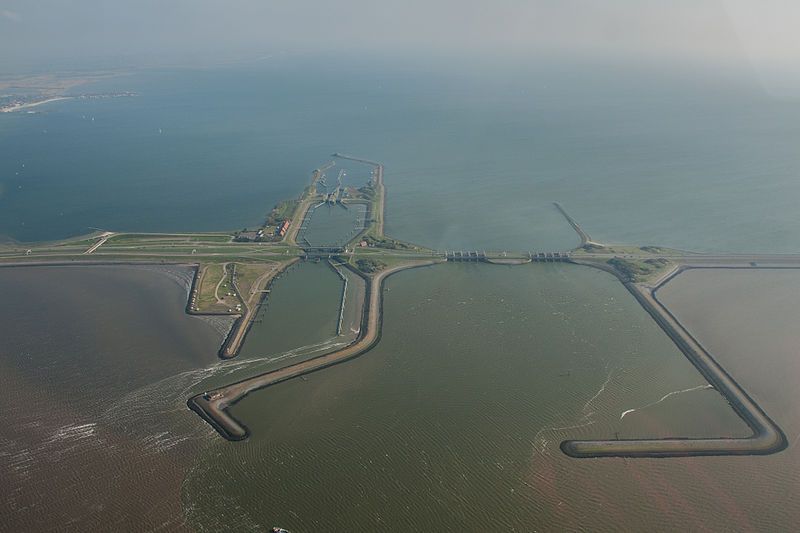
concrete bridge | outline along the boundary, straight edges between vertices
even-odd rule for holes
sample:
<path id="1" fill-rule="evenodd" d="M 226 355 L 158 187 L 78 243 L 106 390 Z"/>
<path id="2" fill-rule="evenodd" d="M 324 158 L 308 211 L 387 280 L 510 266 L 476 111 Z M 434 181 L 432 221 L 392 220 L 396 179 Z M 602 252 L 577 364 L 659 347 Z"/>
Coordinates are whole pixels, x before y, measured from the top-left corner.
<path id="1" fill-rule="evenodd" d="M 306 246 L 302 248 L 303 250 L 305 259 L 322 258 L 330 258 L 345 253 L 345 248 L 333 246 L 325 247 L 320 247 Z"/>

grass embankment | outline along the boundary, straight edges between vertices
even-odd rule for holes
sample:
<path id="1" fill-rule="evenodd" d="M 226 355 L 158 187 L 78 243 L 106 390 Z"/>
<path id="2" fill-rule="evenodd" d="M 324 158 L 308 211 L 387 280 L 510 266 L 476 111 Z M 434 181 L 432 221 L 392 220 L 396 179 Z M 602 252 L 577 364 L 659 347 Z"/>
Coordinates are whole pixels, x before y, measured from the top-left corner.
<path id="1" fill-rule="evenodd" d="M 261 290 L 261 287 L 254 287 L 265 274 L 273 272 L 279 264 L 275 262 L 260 262 L 258 263 L 236 263 L 236 283 L 242 296 L 246 301 L 250 296 L 252 290 Z"/>
<path id="2" fill-rule="evenodd" d="M 375 273 L 384 270 L 388 265 L 384 262 L 376 259 L 370 258 L 360 258 L 355 260 L 355 265 L 357 269 L 364 273 L 369 274 Z"/>
<path id="3" fill-rule="evenodd" d="M 232 284 L 231 272 L 233 268 L 233 264 L 207 264 L 200 267 L 198 285 L 197 297 L 194 302 L 193 311 L 201 313 L 236 313 L 236 306 L 240 303 Z"/>
<path id="4" fill-rule="evenodd" d="M 625 279 L 632 282 L 644 282 L 649 281 L 656 277 L 672 264 L 669 260 L 662 258 L 652 258 L 644 259 L 640 258 L 634 259 L 612 258 L 606 262 L 611 266 Z"/>
<path id="5" fill-rule="evenodd" d="M 419 247 L 386 236 L 378 237 L 368 231 L 362 238 L 361 240 L 366 242 L 368 247 L 396 250 L 418 250 Z"/>
<path id="6" fill-rule="evenodd" d="M 221 234 L 150 234 L 122 233 L 110 237 L 104 246 L 119 243 L 131 244 L 132 243 L 153 243 L 157 242 L 164 243 L 170 242 L 183 243 L 222 243 L 231 242 L 233 236 L 227 233 Z"/>
<path id="7" fill-rule="evenodd" d="M 688 253 L 682 251 L 669 248 L 654 246 L 607 245 L 601 245 L 594 243 L 589 243 L 576 249 L 576 253 L 599 254 L 632 255 L 640 256 L 645 255 L 661 256 L 666 255 L 674 256 L 679 255 L 685 255 Z"/>
<path id="8" fill-rule="evenodd" d="M 265 227 L 275 227 L 284 220 L 291 219 L 294 215 L 300 202 L 299 200 L 292 199 L 290 200 L 283 200 L 276 205 L 267 216 Z"/>
<path id="9" fill-rule="evenodd" d="M 374 184 L 371 180 L 370 183 L 359 188 L 351 187 L 347 187 L 346 190 L 348 197 L 352 199 L 363 200 L 371 201 L 376 199 L 377 194 L 376 189 Z"/>
<path id="10" fill-rule="evenodd" d="M 421 257 L 414 254 L 386 254 L 376 249 L 365 249 L 357 249 L 355 254 L 350 256 L 339 256 L 340 260 L 348 263 L 360 271 L 367 274 L 379 272 L 397 267 L 414 261 L 425 260 L 431 260 L 438 263 L 439 258 Z"/>
<path id="11" fill-rule="evenodd" d="M 224 255 L 228 256 L 241 254 L 276 253 L 280 254 L 288 252 L 292 254 L 292 248 L 279 243 L 245 243 L 233 242 L 231 235 L 214 235 L 182 236 L 178 237 L 174 236 L 120 235 L 111 238 L 95 252 L 95 256 L 112 252 L 131 254 L 158 254 L 171 255 L 182 254 L 202 256 L 215 255 Z"/>
<path id="12" fill-rule="evenodd" d="M 237 250 L 199 250 L 195 253 L 185 249 L 166 248 L 161 250 L 144 248 L 130 249 L 106 249 L 102 247 L 96 252 L 89 255 L 84 254 L 82 249 L 76 248 L 64 249 L 63 251 L 34 249 L 32 254 L 27 254 L 22 250 L 6 252 L 0 249 L 0 263 L 17 262 L 33 263 L 37 262 L 48 263 L 58 262 L 71 263 L 89 262 L 156 263 L 168 264 L 185 263 L 195 264 L 200 263 L 252 262 L 261 261 L 281 261 L 296 257 L 300 254 L 298 249 L 293 247 L 267 248 L 260 250 L 247 249 Z"/>
<path id="13" fill-rule="evenodd" d="M 193 310 L 200 313 L 222 313 L 239 314 L 243 310 L 239 307 L 243 300 L 249 303 L 254 296 L 261 290 L 264 279 L 270 274 L 276 270 L 280 263 L 272 261 L 248 263 L 242 262 L 218 264 L 213 263 L 202 265 L 199 276 L 197 296 Z"/>
<path id="14" fill-rule="evenodd" d="M 377 232 L 378 218 L 382 216 L 382 205 L 383 198 L 373 179 L 367 184 L 357 189 L 352 187 L 346 188 L 348 202 L 366 204 L 369 219 L 365 221 L 365 227 L 367 227 L 369 233 L 377 237 L 383 237 L 378 230 Z"/>
<path id="15" fill-rule="evenodd" d="M 594 261 L 602 261 L 602 256 L 612 254 L 616 256 L 604 262 L 611 266 L 625 280 L 633 282 L 647 282 L 656 278 L 673 264 L 672 257 L 684 255 L 684 253 L 672 249 L 654 246 L 601 245 L 594 243 L 589 243 L 577 249 L 573 256 L 578 259 L 586 259 Z"/>
<path id="16" fill-rule="evenodd" d="M 75 246 L 84 248 L 88 248 L 92 245 L 96 243 L 99 237 L 84 239 L 80 240 L 64 242 L 57 243 L 52 246 L 56 247 L 68 247 Z"/>

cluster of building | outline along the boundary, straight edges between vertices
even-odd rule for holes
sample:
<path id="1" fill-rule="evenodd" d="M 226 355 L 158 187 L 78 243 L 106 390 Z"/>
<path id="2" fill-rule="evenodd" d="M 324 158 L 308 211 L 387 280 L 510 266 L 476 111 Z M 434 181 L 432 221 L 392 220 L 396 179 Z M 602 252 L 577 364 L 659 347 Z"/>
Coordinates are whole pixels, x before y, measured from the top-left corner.
<path id="1" fill-rule="evenodd" d="M 234 240 L 238 242 L 245 242 L 254 241 L 258 242 L 263 241 L 272 241 L 277 240 L 273 237 L 283 238 L 287 233 L 290 226 L 290 220 L 284 220 L 275 227 L 274 234 L 265 234 L 265 228 L 262 228 L 256 231 L 241 231 L 236 234 Z"/>
<path id="2" fill-rule="evenodd" d="M 245 231 L 239 232 L 236 236 L 234 240 L 238 242 L 259 241 L 263 239 L 264 233 L 263 229 L 259 229 L 258 231 Z"/>
<path id="3" fill-rule="evenodd" d="M 287 219 L 288 220 L 283 220 L 277 227 L 275 233 L 277 236 L 284 237 L 286 234 L 288 230 L 290 225 L 290 221 Z"/>

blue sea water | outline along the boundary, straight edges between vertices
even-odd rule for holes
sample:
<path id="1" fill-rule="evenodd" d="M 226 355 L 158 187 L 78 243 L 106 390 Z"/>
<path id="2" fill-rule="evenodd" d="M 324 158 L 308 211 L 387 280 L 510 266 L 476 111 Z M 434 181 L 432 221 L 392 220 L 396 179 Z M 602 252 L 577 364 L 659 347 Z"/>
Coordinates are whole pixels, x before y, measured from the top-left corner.
<path id="1" fill-rule="evenodd" d="M 699 427 L 703 432 L 727 428 L 727 405 L 717 395 L 672 397 L 669 409 L 621 419 L 619 414 L 698 384 L 701 379 L 615 280 L 603 272 L 562 265 L 537 265 L 517 269 L 455 264 L 405 273 L 387 282 L 385 334 L 374 354 L 248 398 L 239 407 L 256 430 L 249 443 L 225 443 L 184 407 L 189 389 L 234 376 L 220 363 L 195 367 L 118 398 L 116 389 L 97 403 L 108 409 L 98 421 L 30 401 L 18 391 L 42 393 L 40 381 L 10 380 L 11 405 L 36 422 L 56 416 L 54 425 L 7 425 L 12 432 L 23 426 L 40 454 L 82 467 L 50 470 L 37 464 L 30 478 L 10 482 L 13 494 L 46 495 L 48 509 L 14 515 L 22 523 L 34 516 L 53 527 L 143 518 L 142 524 L 186 523 L 211 530 L 297 523 L 329 525 L 337 519 L 369 524 L 383 516 L 421 526 L 482 523 L 574 529 L 587 522 L 599 527 L 737 527 L 770 529 L 797 522 L 797 506 L 774 506 L 774 490 L 754 499 L 751 486 L 791 485 L 787 471 L 767 461 L 575 462 L 557 452 L 558 438 L 609 436 L 617 430 L 661 435 Z M 432 68 L 291 58 L 239 67 L 142 71 L 80 89 L 87 92 L 137 91 L 135 98 L 61 101 L 36 108 L 37 113 L 0 114 L 0 233 L 26 242 L 86 233 L 89 227 L 142 231 L 223 230 L 257 224 L 276 201 L 298 194 L 314 170 L 335 150 L 385 162 L 388 193 L 387 231 L 398 238 L 438 248 L 541 249 L 574 247 L 577 237 L 551 204 L 558 200 L 598 240 L 713 250 L 797 251 L 800 247 L 799 104 L 774 100 L 745 72 L 712 73 L 578 65 L 531 65 L 518 69 Z M 64 282 L 64 274 L 39 283 L 24 269 L 8 269 L 8 283 L 57 324 L 76 316 L 57 310 L 70 305 L 85 315 L 97 314 L 100 296 L 118 313 L 149 317 L 130 305 L 144 302 L 171 316 L 184 305 L 185 286 L 166 287 L 138 273 Z M 324 310 L 340 296 L 334 272 L 314 264 L 279 281 L 272 310 L 284 314 L 252 331 L 243 355 L 260 356 L 319 340 L 303 334 L 310 318 L 321 336 L 331 335 L 337 318 Z M 137 471 L 129 496 L 102 510 L 83 488 L 107 477 L 109 459 L 124 459 Z M 43 332 L 40 313 L 21 313 L 15 298 L 7 298 L 9 317 L 28 323 L 25 351 L 10 351 L 10 358 L 52 353 L 52 323 Z M 196 343 L 171 351 L 198 363 L 213 360 L 216 341 L 189 335 Z M 172 347 L 184 325 L 147 329 L 150 341 Z M 66 357 L 76 389 L 86 390 L 84 357 Z M 81 439 L 103 453 L 74 447 L 75 429 L 113 440 Z M 122 342 L 115 357 L 139 363 L 134 344 Z M 151 502 L 153 497 L 168 502 L 143 512 L 120 504 Z M 365 485 L 378 504 L 355 506 Z M 171 300 L 168 306 L 141 289 L 142 283 Z M 200 442 L 213 460 L 194 461 Z M 741 485 L 742 468 L 753 468 L 752 483 Z M 26 447 L 5 456 L 29 462 Z M 125 337 L 112 327 L 103 329 L 116 342 Z M 306 290 L 277 300 L 292 285 Z M 312 502 L 297 517 L 297 502 Z M 47 383 L 49 367 L 35 368 Z M 94 340 L 91 330 L 74 338 Z"/>
<path id="2" fill-rule="evenodd" d="M 75 89 L 79 92 L 136 91 L 138 97 L 61 101 L 34 108 L 37 112 L 0 115 L 0 234 L 22 242 L 55 239 L 88 232 L 90 227 L 143 231 L 231 230 L 258 224 L 276 201 L 299 194 L 313 170 L 336 151 L 382 161 L 386 164 L 387 232 L 399 238 L 437 248 L 535 250 L 573 247 L 578 239 L 551 204 L 559 200 L 595 239 L 608 242 L 663 245 L 696 250 L 798 252 L 800 248 L 800 103 L 772 99 L 747 72 L 704 72 L 593 65 L 530 65 L 517 69 L 413 68 L 406 65 L 287 58 L 244 66 L 143 71 Z"/>

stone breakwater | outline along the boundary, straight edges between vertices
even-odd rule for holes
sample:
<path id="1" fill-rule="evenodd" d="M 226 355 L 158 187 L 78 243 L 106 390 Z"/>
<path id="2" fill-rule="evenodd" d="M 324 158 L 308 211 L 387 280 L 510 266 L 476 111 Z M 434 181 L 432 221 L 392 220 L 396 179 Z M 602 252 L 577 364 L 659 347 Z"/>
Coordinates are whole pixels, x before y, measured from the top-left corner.
<path id="1" fill-rule="evenodd" d="M 748 438 L 675 438 L 607 440 L 568 440 L 561 443 L 560 448 L 567 455 L 578 458 L 616 457 L 649 457 L 653 458 L 720 455 L 765 455 L 779 452 L 787 447 L 787 440 L 783 432 L 734 379 L 683 326 L 677 319 L 656 297 L 657 290 L 689 266 L 681 266 L 651 289 L 620 279 L 635 298 L 711 385 L 723 396 L 754 433 Z M 606 270 L 619 278 L 619 274 L 611 267 L 605 268 L 597 264 L 589 265 Z"/>
<path id="2" fill-rule="evenodd" d="M 380 339 L 382 320 L 383 292 L 383 283 L 390 275 L 403 270 L 436 264 L 438 261 L 411 261 L 392 267 L 370 276 L 365 276 L 359 272 L 367 281 L 366 299 L 359 336 L 350 344 L 342 349 L 276 370 L 255 376 L 224 387 L 193 396 L 187 401 L 187 405 L 211 425 L 223 437 L 231 441 L 243 440 L 250 434 L 247 428 L 228 413 L 227 409 L 251 392 L 350 360 L 366 353 L 377 344 Z"/>

